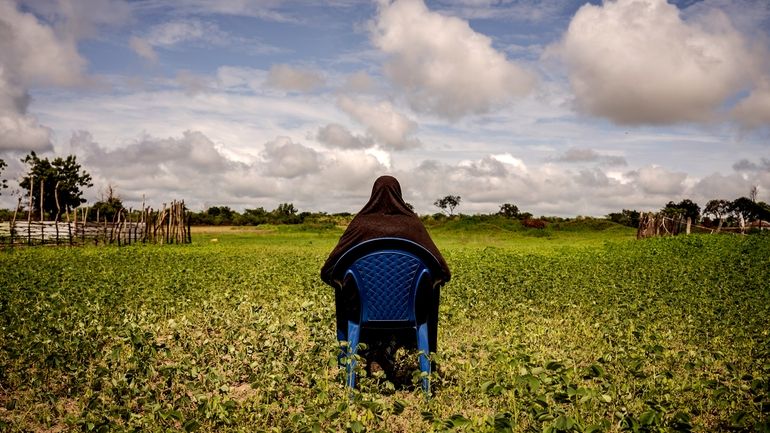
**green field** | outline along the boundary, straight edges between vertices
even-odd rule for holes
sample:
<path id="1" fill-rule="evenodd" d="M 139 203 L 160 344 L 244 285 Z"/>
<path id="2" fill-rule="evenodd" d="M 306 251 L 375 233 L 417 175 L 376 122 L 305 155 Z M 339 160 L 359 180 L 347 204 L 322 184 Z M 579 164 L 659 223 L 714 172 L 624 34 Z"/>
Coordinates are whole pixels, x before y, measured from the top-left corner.
<path id="1" fill-rule="evenodd" d="M 770 431 L 770 236 L 701 235 L 635 241 L 633 230 L 610 224 L 564 224 L 539 230 L 491 222 L 469 221 L 430 227 L 453 272 L 453 279 L 443 290 L 432 398 L 426 400 L 417 386 L 395 385 L 380 374 L 362 378 L 360 389 L 350 399 L 336 363 L 333 292 L 319 280 L 318 270 L 342 231 L 338 228 L 302 226 L 196 230 L 193 245 L 65 248 L 25 248 L 0 252 L 0 431 L 403 431 L 723 431 Z M 403 354 L 402 369 L 410 372 L 417 368 L 415 354 Z"/>

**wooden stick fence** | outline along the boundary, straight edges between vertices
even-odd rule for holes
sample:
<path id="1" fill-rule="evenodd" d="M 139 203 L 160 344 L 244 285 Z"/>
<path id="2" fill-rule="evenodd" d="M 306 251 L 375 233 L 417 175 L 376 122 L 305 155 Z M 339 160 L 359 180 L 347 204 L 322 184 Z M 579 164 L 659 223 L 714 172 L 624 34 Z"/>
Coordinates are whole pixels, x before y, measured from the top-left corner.
<path id="1" fill-rule="evenodd" d="M 672 236 L 684 233 L 689 234 L 693 232 L 716 234 L 720 233 L 735 234 L 742 234 L 748 229 L 756 229 L 763 230 L 767 225 L 762 221 L 757 221 L 747 224 L 742 224 L 737 227 L 727 227 L 723 226 L 721 220 L 717 227 L 708 227 L 692 223 L 689 217 L 677 216 L 671 217 L 658 213 L 658 214 L 650 212 L 641 214 L 637 234 L 637 239 L 660 236 Z"/>
<path id="2" fill-rule="evenodd" d="M 65 220 L 61 221 L 59 215 L 52 221 L 33 221 L 30 212 L 26 221 L 17 221 L 17 216 L 21 199 L 12 220 L 8 222 L 0 222 L 0 245 L 65 245 L 102 244 L 129 245 L 139 243 L 172 244 L 191 243 L 190 220 L 189 212 L 185 208 L 184 201 L 174 201 L 169 205 L 164 204 L 160 211 L 145 206 L 142 210 L 122 209 L 116 213 L 112 221 L 96 213 L 95 221 L 88 221 L 90 208 L 75 209 L 72 213 L 65 211 Z"/>

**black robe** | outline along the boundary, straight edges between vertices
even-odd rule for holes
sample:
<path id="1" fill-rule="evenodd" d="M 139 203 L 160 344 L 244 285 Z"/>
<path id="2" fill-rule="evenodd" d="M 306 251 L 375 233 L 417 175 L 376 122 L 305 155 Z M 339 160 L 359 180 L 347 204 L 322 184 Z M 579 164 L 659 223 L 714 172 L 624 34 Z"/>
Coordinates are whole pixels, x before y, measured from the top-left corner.
<path id="1" fill-rule="evenodd" d="M 417 215 L 409 209 L 402 197 L 400 185 L 393 176 L 381 176 L 375 181 L 369 201 L 353 219 L 330 254 L 321 270 L 321 277 L 323 281 L 330 285 L 334 286 L 331 273 L 338 259 L 350 248 L 364 241 L 376 238 L 387 237 L 397 237 L 410 240 L 424 247 L 437 259 L 441 266 L 441 274 L 433 276 L 436 281 L 448 282 L 452 276 L 444 259 Z"/>

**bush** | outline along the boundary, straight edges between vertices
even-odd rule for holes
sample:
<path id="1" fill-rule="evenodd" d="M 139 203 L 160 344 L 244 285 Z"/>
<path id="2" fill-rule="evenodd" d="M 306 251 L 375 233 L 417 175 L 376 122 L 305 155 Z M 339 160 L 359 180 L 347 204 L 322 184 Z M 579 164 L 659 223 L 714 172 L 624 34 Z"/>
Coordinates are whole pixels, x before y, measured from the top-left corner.
<path id="1" fill-rule="evenodd" d="M 541 229 L 545 229 L 546 227 L 546 223 L 544 220 L 540 219 L 526 219 L 521 222 L 524 227 L 528 228 Z"/>

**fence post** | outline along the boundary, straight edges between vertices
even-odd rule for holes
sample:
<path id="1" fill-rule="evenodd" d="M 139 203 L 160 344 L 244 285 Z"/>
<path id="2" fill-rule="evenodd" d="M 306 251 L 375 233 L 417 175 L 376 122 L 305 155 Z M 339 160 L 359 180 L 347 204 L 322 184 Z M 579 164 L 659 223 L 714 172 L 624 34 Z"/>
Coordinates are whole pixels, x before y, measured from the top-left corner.
<path id="1" fill-rule="evenodd" d="M 34 189 L 34 177 L 30 176 L 30 188 L 28 208 L 27 229 L 27 244 L 30 246 L 32 242 L 31 237 L 31 228 L 32 214 L 31 214 L 33 207 L 33 195 L 32 193 Z"/>
<path id="2" fill-rule="evenodd" d="M 41 243 L 45 245 L 45 227 L 43 223 L 44 219 L 44 179 L 40 183 L 40 215 L 41 237 Z"/>
<path id="3" fill-rule="evenodd" d="M 58 191 L 59 181 L 57 181 L 54 192 L 56 207 L 57 207 L 57 211 L 54 222 L 55 228 L 56 242 L 57 246 L 60 242 L 59 231 L 58 221 L 60 216 L 60 207 L 58 197 Z"/>
<path id="4" fill-rule="evenodd" d="M 17 205 L 15 209 L 11 223 L 10 229 L 11 243 L 11 247 L 13 247 L 14 242 L 15 226 L 18 210 L 19 210 L 22 199 L 22 197 L 19 197 L 18 200 Z"/>

